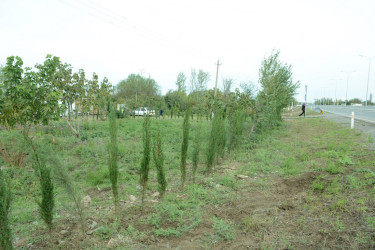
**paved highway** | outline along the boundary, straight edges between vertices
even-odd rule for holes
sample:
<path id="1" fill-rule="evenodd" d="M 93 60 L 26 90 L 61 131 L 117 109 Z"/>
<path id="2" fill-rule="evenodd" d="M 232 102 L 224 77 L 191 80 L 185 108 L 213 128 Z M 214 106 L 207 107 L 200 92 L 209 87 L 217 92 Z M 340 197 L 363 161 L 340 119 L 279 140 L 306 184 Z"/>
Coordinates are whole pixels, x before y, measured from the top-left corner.
<path id="1" fill-rule="evenodd" d="M 375 124 L 375 106 L 369 106 L 365 108 L 365 106 L 355 106 L 325 105 L 318 105 L 314 107 L 316 107 L 322 109 L 326 112 L 330 112 L 331 113 L 336 114 L 347 117 L 351 117 L 352 112 L 354 112 L 355 119 L 359 119 L 365 121 L 370 122 Z"/>

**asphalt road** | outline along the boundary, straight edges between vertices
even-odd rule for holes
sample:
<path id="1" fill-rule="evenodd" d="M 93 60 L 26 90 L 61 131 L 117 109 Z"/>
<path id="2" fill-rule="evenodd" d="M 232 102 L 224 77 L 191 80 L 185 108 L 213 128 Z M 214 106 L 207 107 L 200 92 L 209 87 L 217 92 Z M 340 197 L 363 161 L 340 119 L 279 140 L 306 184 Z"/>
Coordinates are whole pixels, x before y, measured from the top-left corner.
<path id="1" fill-rule="evenodd" d="M 317 105 L 316 108 L 318 108 L 322 109 L 326 112 L 339 115 L 346 117 L 351 117 L 352 112 L 354 112 L 354 115 L 355 119 L 356 119 L 368 122 L 373 123 L 375 124 L 375 106 L 367 106 L 369 107 L 361 106 L 355 106 L 325 105 L 320 105 L 322 106 Z"/>
<path id="2" fill-rule="evenodd" d="M 343 106 L 329 106 L 325 105 L 323 106 L 316 106 L 311 108 L 319 110 L 317 109 L 322 108 L 325 112 L 323 116 L 326 119 L 331 120 L 342 125 L 344 127 L 350 128 L 351 124 L 351 112 L 355 113 L 354 129 L 363 132 L 365 137 L 369 138 L 369 142 L 372 141 L 369 145 L 375 149 L 375 107 L 367 107 L 365 111 L 363 106 L 354 107 L 348 106 L 347 107 Z"/>

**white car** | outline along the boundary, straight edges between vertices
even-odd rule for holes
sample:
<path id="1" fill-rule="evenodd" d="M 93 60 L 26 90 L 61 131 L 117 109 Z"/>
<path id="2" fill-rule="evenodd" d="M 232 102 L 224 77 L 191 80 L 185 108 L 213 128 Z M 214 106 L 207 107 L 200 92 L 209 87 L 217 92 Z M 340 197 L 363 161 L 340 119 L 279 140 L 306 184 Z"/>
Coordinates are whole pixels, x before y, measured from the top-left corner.
<path id="1" fill-rule="evenodd" d="M 134 115 L 137 116 L 142 116 L 146 115 L 153 116 L 155 115 L 155 110 L 151 110 L 147 107 L 139 107 L 141 108 L 137 108 L 134 112 Z"/>

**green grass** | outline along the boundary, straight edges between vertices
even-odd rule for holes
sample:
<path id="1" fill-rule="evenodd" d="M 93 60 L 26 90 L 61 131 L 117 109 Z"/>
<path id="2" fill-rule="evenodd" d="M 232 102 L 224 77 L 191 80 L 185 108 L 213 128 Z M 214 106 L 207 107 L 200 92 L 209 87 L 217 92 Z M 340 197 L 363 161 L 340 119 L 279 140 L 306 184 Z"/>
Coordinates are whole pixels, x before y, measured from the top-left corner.
<path id="1" fill-rule="evenodd" d="M 92 198 L 92 206 L 87 208 L 89 226 L 94 220 L 98 226 L 89 229 L 93 234 L 80 236 L 75 225 L 78 221 L 68 213 L 63 189 L 56 185 L 56 207 L 53 233 L 57 239 L 66 242 L 60 248 L 105 248 L 109 240 L 120 235 L 126 238 L 127 243 L 120 246 L 124 248 L 176 246 L 188 237 L 194 238 L 195 247 L 229 248 L 237 242 L 244 242 L 253 248 L 265 248 L 278 249 L 293 246 L 298 249 L 313 245 L 318 248 L 347 247 L 350 241 L 335 242 L 329 235 L 340 235 L 342 230 L 347 230 L 352 248 L 370 248 L 373 241 L 375 213 L 372 209 L 375 203 L 375 155 L 368 146 L 369 137 L 319 118 L 288 120 L 277 129 L 265 134 L 249 136 L 250 120 L 244 124 L 244 132 L 237 148 L 224 156 L 208 178 L 204 175 L 206 156 L 211 124 L 205 120 L 201 121 L 201 147 L 196 182 L 192 183 L 192 161 L 193 147 L 189 147 L 187 154 L 187 174 L 185 190 L 180 192 L 180 157 L 183 119 L 152 119 L 151 132 L 159 127 L 163 136 L 164 167 L 168 185 L 163 201 L 151 195 L 158 190 L 156 165 L 151 161 L 148 189 L 144 208 L 140 208 L 139 168 L 142 157 L 142 130 L 143 118 L 118 120 L 119 177 L 118 184 L 121 217 L 117 219 L 112 216 L 113 202 L 107 165 L 108 122 L 86 121 L 81 124 L 82 137 L 77 140 L 63 122 L 57 122 L 48 127 L 38 127 L 34 132 L 34 140 L 40 140 L 61 159 L 78 190 Z M 35 201 L 40 195 L 38 179 L 30 165 L 31 161 L 27 156 L 21 168 L 5 167 L 5 171 L 12 179 L 12 191 L 14 195 L 10 216 L 10 220 L 16 248 L 31 246 L 42 248 L 49 237 L 38 217 L 38 207 Z M 189 139 L 192 146 L 199 124 L 193 119 L 190 124 L 191 131 Z M 72 231 L 75 239 L 61 237 L 60 230 Z M 313 241 L 314 237 L 325 237 L 327 245 L 322 245 L 324 241 Z M 138 199 L 132 203 L 128 200 L 131 194 Z M 237 175 L 247 175 L 247 179 L 237 179 Z M 7 165 L 0 157 L 0 167 Z M 47 163 L 54 154 L 46 155 Z M 285 231 L 286 225 L 293 225 Z M 20 142 L 17 149 L 22 149 Z M 279 199 L 284 199 L 279 205 Z"/>

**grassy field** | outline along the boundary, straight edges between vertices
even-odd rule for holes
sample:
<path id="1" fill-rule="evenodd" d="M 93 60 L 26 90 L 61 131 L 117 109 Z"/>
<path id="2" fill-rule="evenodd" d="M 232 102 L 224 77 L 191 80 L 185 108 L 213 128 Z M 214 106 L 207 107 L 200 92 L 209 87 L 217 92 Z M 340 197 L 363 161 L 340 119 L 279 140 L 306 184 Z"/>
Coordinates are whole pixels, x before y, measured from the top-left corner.
<path id="1" fill-rule="evenodd" d="M 202 121 L 202 147 L 196 183 L 191 182 L 191 160 L 193 140 L 197 132 L 198 122 L 192 120 L 187 165 L 188 170 L 185 191 L 180 191 L 180 154 L 182 139 L 182 119 L 151 119 L 152 132 L 158 126 L 161 131 L 165 156 L 165 167 L 168 186 L 163 200 L 159 200 L 155 165 L 151 164 L 150 181 L 144 208 L 140 204 L 139 171 L 142 154 L 142 119 L 118 119 L 119 149 L 119 190 L 120 204 L 119 219 L 115 215 L 107 162 L 108 122 L 88 121 L 81 124 L 82 135 L 79 139 L 72 136 L 70 129 L 61 122 L 49 127 L 40 127 L 35 132 L 34 139 L 44 145 L 46 159 L 55 159 L 67 168 L 77 188 L 85 198 L 87 230 L 83 233 L 65 191 L 56 184 L 56 205 L 53 231 L 49 233 L 38 214 L 39 183 L 27 155 L 21 168 L 8 167 L 0 159 L 0 164 L 12 178 L 11 182 L 14 196 L 10 217 L 15 249 L 59 248 L 64 249 L 98 249 L 107 248 L 134 249 L 156 249 L 165 248 L 196 249 L 220 248 L 231 249 L 313 249 L 336 248 L 366 249 L 375 247 L 375 155 L 368 145 L 374 142 L 357 131 L 342 128 L 338 125 L 320 118 L 286 120 L 279 129 L 267 134 L 249 138 L 250 123 L 246 125 L 240 147 L 218 159 L 211 176 L 204 175 L 209 128 L 208 121 Z"/>

